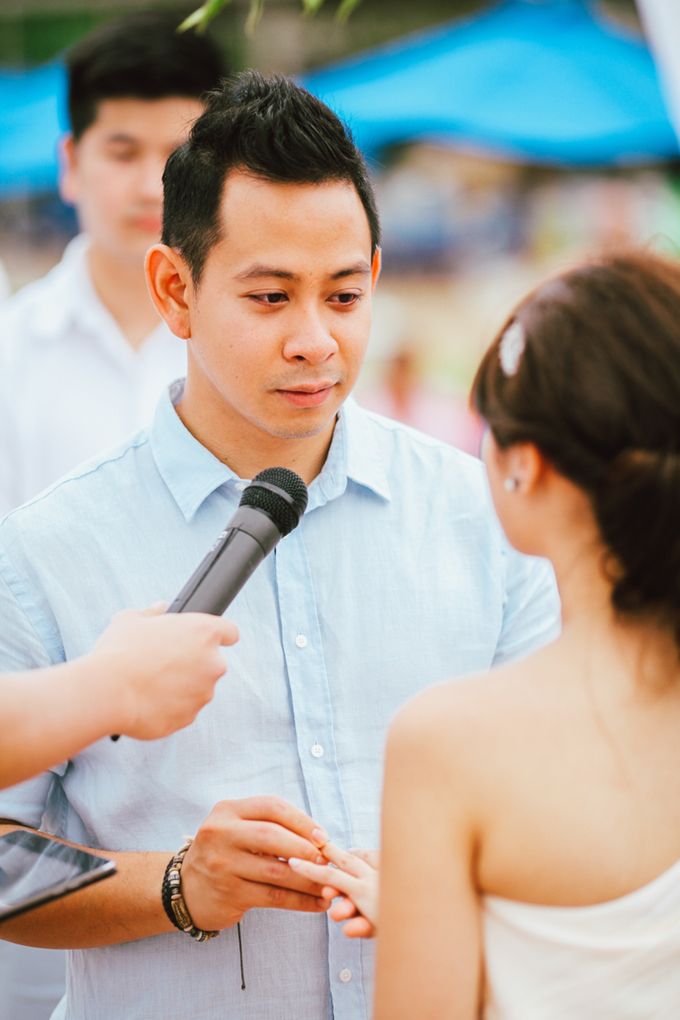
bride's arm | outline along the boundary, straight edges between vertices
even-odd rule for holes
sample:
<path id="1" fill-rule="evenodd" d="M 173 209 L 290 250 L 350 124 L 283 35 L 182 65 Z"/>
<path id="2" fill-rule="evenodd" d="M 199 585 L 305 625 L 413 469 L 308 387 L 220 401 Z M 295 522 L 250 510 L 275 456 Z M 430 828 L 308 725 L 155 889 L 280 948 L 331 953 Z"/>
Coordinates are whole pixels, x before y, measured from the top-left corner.
<path id="1" fill-rule="evenodd" d="M 477 836 L 470 806 L 475 801 L 465 766 L 459 773 L 465 745 L 472 735 L 456 722 L 445 686 L 427 691 L 399 713 L 390 731 L 386 758 L 380 876 L 377 975 L 374 1020 L 473 1020 L 479 1015 L 481 978 L 480 915 L 473 875 Z"/>

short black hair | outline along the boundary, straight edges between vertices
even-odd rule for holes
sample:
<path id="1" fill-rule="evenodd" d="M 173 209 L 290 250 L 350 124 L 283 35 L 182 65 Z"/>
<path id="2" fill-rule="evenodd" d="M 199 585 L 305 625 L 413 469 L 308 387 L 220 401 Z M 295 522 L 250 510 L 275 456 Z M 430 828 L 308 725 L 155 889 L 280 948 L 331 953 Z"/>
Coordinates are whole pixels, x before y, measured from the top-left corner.
<path id="1" fill-rule="evenodd" d="M 233 75 L 207 96 L 206 111 L 195 121 L 188 140 L 170 156 L 164 172 L 163 242 L 179 251 L 189 266 L 194 281 L 198 284 L 208 251 L 220 238 L 219 210 L 225 179 L 230 171 L 239 170 L 275 183 L 316 184 L 335 181 L 351 183 L 355 188 L 367 215 L 373 253 L 380 244 L 380 224 L 373 189 L 365 163 L 344 124 L 324 103 L 290 79 L 278 75 L 268 76 L 249 70 Z"/>
<path id="2" fill-rule="evenodd" d="M 96 119 L 98 103 L 105 100 L 128 98 L 154 100 L 172 96 L 199 97 L 217 85 L 226 72 L 223 57 L 214 42 L 206 36 L 193 32 L 177 33 L 178 16 L 159 13 L 137 13 L 103 24 L 75 44 L 66 56 L 68 82 L 68 109 L 73 136 L 77 140 Z"/>

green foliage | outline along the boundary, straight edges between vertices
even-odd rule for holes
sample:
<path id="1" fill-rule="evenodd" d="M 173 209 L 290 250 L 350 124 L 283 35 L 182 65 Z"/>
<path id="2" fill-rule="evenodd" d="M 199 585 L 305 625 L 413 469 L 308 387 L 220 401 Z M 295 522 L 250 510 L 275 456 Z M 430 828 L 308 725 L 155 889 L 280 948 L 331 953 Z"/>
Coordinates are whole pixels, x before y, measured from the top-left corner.
<path id="1" fill-rule="evenodd" d="M 183 32 L 190 29 L 194 29 L 199 32 L 204 32 L 208 25 L 219 12 L 226 4 L 229 0 L 205 0 L 201 7 L 192 12 L 179 26 L 178 31 Z M 255 5 L 251 1 L 251 7 Z"/>
<path id="2" fill-rule="evenodd" d="M 178 31 L 185 31 L 193 29 L 203 33 L 208 25 L 230 0 L 206 0 L 203 4 L 189 15 L 180 25 Z M 249 35 L 253 33 L 263 13 L 265 0 L 250 0 L 250 8 L 246 24 L 246 31 Z M 337 11 L 338 20 L 345 21 L 362 0 L 340 0 Z M 325 0 L 301 0 L 304 15 L 315 15 L 324 4 Z"/>
<path id="3" fill-rule="evenodd" d="M 341 0 L 337 12 L 337 19 L 342 22 L 346 21 L 354 10 L 362 0 Z"/>

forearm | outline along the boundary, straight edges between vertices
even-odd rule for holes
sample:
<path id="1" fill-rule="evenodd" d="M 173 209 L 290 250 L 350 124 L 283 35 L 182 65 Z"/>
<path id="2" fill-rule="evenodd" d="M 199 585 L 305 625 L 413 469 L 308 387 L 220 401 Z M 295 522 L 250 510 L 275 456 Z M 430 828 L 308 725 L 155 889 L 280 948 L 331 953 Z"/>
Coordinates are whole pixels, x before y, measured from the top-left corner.
<path id="1" fill-rule="evenodd" d="M 0 745 L 0 788 L 18 783 L 72 756 L 110 731 L 113 711 L 110 702 L 108 686 L 96 684 L 92 665 L 86 657 L 70 663 L 23 673 L 0 676 L 0 716 L 3 730 Z"/>
<path id="2" fill-rule="evenodd" d="M 110 852 L 81 847 L 89 852 L 115 860 L 118 869 L 116 875 L 0 925 L 0 938 L 19 944 L 49 948 L 89 948 L 126 942 L 175 930 L 166 916 L 161 901 L 161 889 L 164 871 L 172 852 Z M 0 825 L 0 835 L 13 829 L 25 827 L 9 823 Z"/>

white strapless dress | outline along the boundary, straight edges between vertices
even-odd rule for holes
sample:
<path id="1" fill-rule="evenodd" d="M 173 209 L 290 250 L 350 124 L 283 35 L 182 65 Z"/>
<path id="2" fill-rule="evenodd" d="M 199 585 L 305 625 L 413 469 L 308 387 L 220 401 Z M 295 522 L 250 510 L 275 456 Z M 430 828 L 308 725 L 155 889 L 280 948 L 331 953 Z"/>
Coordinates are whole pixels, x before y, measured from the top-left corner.
<path id="1" fill-rule="evenodd" d="M 486 1020 L 680 1020 L 680 861 L 647 885 L 618 899 L 586 907 L 557 907 L 528 904 L 490 896 L 483 899 L 483 928 L 486 980 L 486 993 L 482 1017 Z"/>

